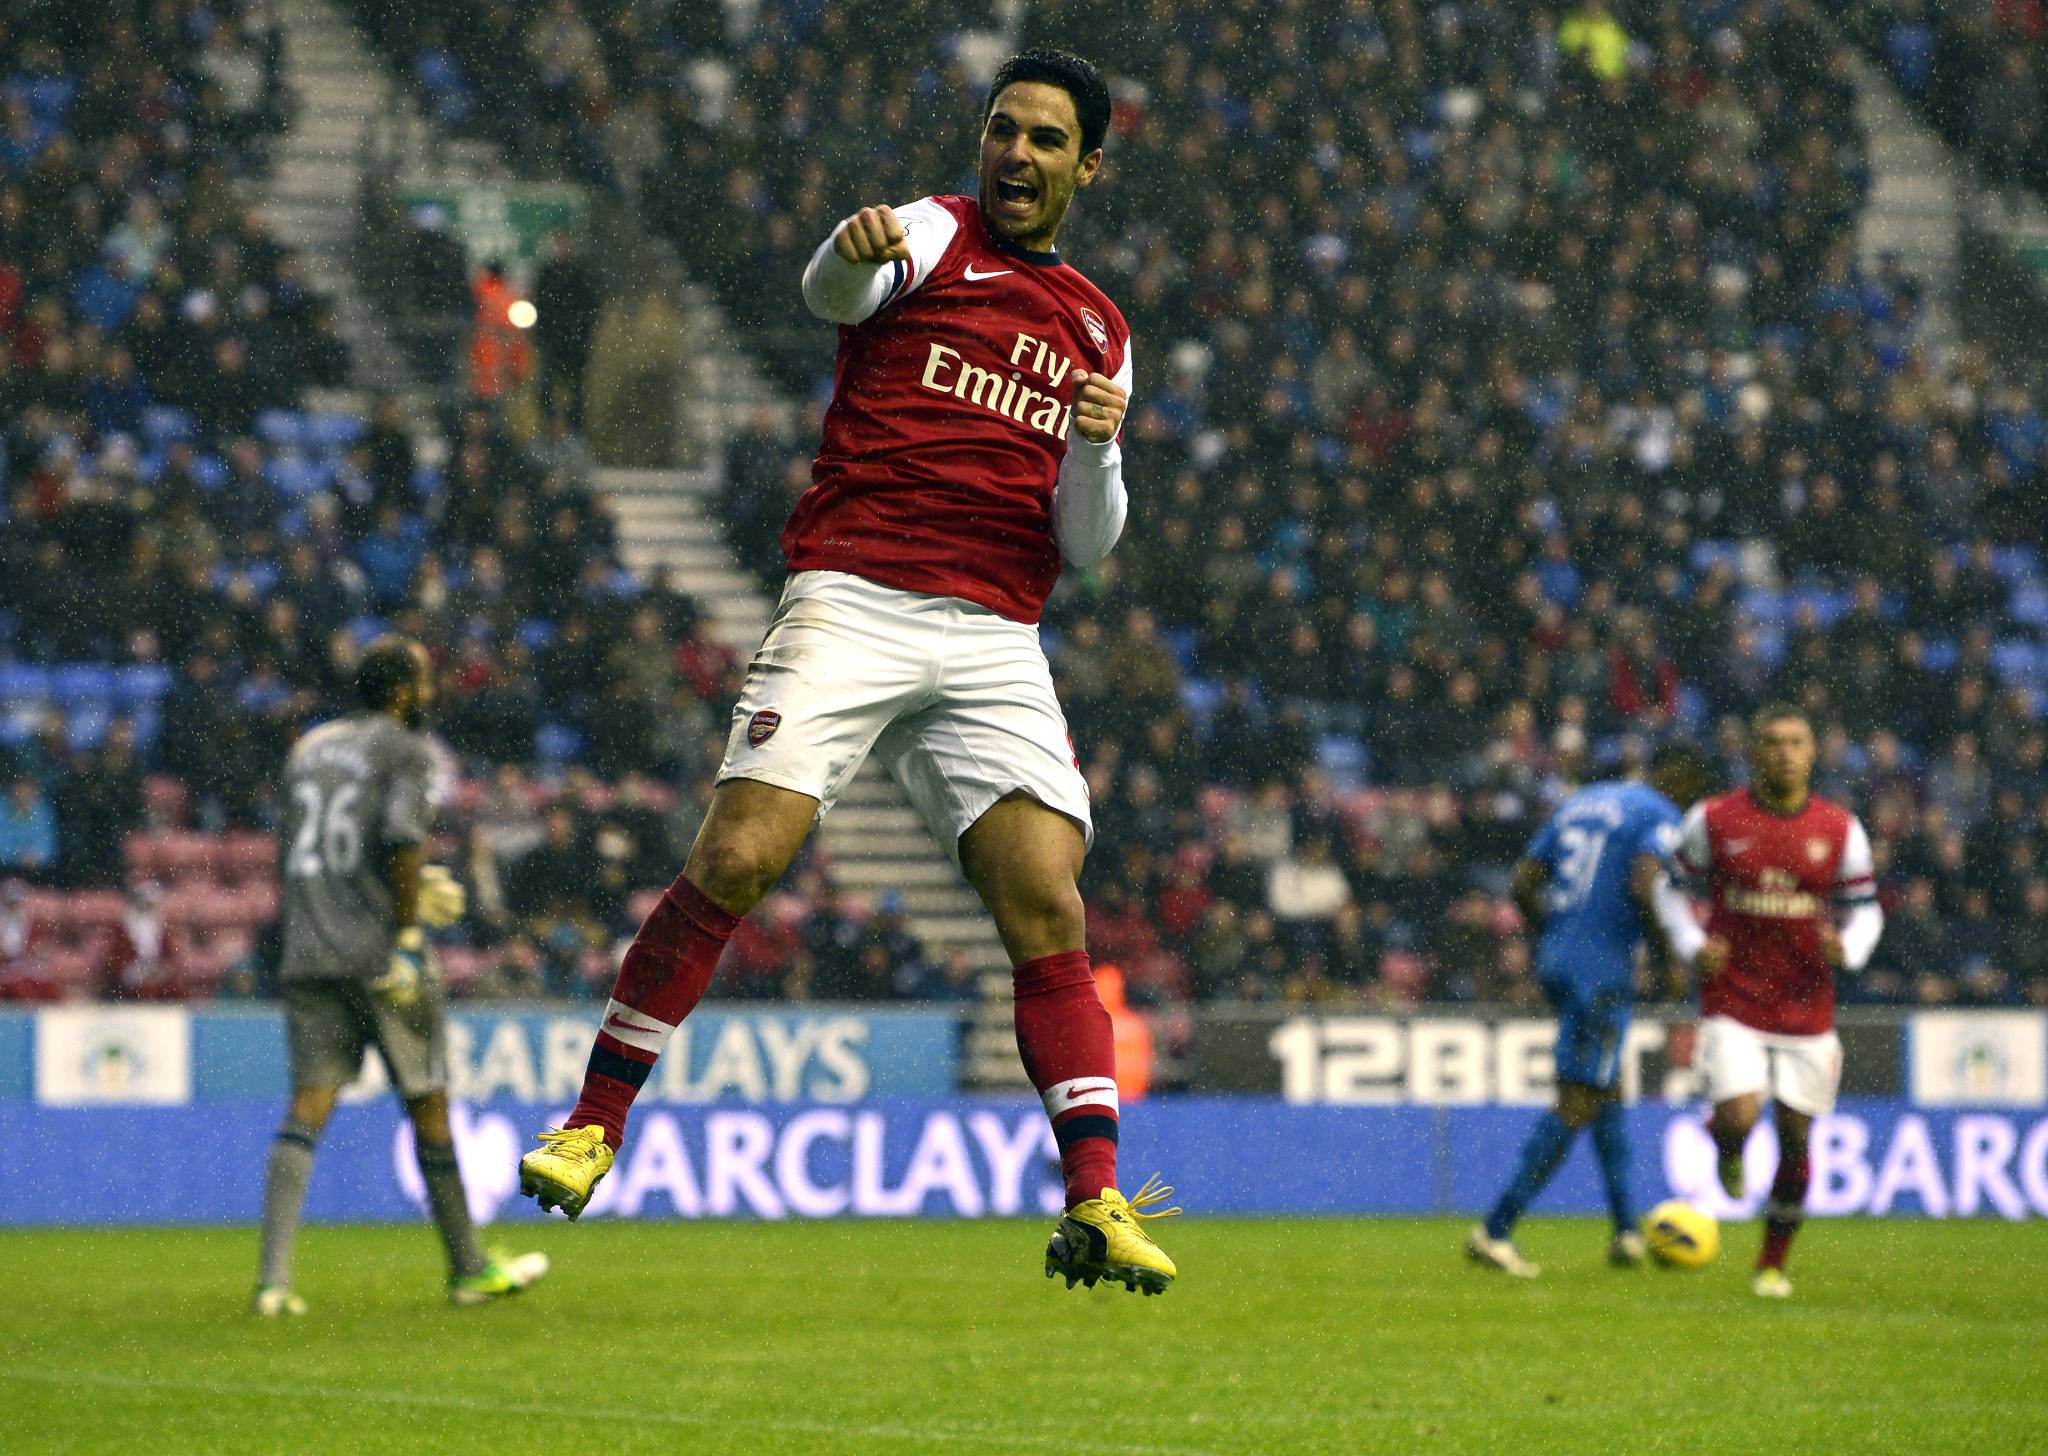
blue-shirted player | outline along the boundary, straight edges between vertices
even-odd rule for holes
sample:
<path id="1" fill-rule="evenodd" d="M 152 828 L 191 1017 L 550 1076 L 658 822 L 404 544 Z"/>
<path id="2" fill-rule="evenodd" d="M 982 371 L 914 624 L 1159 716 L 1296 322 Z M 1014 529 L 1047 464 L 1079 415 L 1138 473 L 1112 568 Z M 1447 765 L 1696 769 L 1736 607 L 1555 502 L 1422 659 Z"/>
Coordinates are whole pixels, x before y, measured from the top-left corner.
<path id="1" fill-rule="evenodd" d="M 1486 1220 L 1467 1238 L 1470 1257 L 1522 1278 L 1540 1272 L 1512 1243 L 1512 1227 L 1561 1165 L 1580 1128 L 1591 1125 L 1615 1227 L 1609 1258 L 1620 1266 L 1640 1263 L 1644 1252 L 1629 1188 L 1630 1150 L 1619 1100 L 1620 1061 L 1632 1011 L 1637 953 L 1648 926 L 1664 915 L 1684 912 L 1683 901 L 1669 885 L 1665 866 L 1676 850 L 1683 806 L 1696 800 L 1707 786 L 1706 762 L 1692 746 L 1676 742 L 1655 752 L 1645 781 L 1619 780 L 1589 785 L 1557 808 L 1514 869 L 1513 896 L 1531 924 L 1542 924 L 1535 972 L 1558 1016 L 1555 1064 L 1558 1100 L 1525 1142 L 1514 1176 Z"/>

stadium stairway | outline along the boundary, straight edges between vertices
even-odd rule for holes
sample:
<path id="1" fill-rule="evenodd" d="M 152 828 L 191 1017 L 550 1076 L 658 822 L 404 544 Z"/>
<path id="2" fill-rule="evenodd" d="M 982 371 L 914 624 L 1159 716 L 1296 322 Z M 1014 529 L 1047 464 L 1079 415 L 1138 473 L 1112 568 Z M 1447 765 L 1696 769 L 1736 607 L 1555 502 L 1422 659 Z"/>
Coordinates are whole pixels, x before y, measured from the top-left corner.
<path id="1" fill-rule="evenodd" d="M 1022 1086 L 1024 1079 L 1011 1028 L 1009 963 L 992 923 L 951 860 L 935 845 L 895 782 L 871 760 L 862 768 L 821 830 L 826 872 L 849 896 L 872 902 L 886 891 L 900 892 L 909 926 L 935 957 L 962 949 L 985 979 L 988 996 L 965 1031 L 963 1067 L 971 1083 L 984 1086 Z M 719 485 L 716 471 L 600 470 L 593 481 L 597 495 L 617 523 L 621 560 L 641 575 L 672 568 L 677 585 L 702 602 L 712 636 L 746 659 L 766 631 L 770 604 L 754 577 L 740 568 L 714 515 L 713 500 Z"/>
<path id="2" fill-rule="evenodd" d="M 1925 288 L 1920 339 L 1934 358 L 1959 341 L 1954 293 L 1958 270 L 1958 203 L 1955 179 L 1961 166 L 1937 137 L 1920 121 L 1886 75 L 1857 53 L 1852 64 L 1857 90 L 1856 113 L 1868 139 L 1871 194 L 1858 222 L 1858 262 L 1866 270 L 1874 269 L 1883 253 L 1896 253 L 1903 269 L 1921 279 Z"/>
<path id="3" fill-rule="evenodd" d="M 353 275 L 350 259 L 370 138 L 394 117 L 411 118 L 415 124 L 399 128 L 400 140 L 416 147 L 424 130 L 413 99 L 393 83 L 343 14 L 324 0 L 280 0 L 286 84 L 297 101 L 292 123 L 276 152 L 274 165 L 256 200 L 258 213 L 277 238 L 300 252 L 312 288 L 332 301 L 341 333 L 352 350 L 355 379 L 364 389 L 398 396 L 430 459 L 439 458 L 432 441 L 433 391 L 421 378 L 381 309 Z"/>

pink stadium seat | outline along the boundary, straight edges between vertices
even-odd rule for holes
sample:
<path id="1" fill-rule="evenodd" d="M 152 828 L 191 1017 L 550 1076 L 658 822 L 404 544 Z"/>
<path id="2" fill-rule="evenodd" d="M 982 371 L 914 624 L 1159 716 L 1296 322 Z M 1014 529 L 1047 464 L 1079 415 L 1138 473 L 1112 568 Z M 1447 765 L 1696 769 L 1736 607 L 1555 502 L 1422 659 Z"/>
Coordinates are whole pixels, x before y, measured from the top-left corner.
<path id="1" fill-rule="evenodd" d="M 1412 1004 L 1420 1000 L 1427 981 L 1428 967 L 1422 957 L 1412 952 L 1402 951 L 1388 951 L 1381 956 L 1379 971 L 1381 983 L 1394 998 L 1403 1004 Z"/>
<path id="2" fill-rule="evenodd" d="M 660 901 L 664 892 L 656 887 L 635 891 L 630 897 L 627 903 L 627 915 L 636 925 L 644 921 Z"/>
<path id="3" fill-rule="evenodd" d="M 167 881 L 211 880 L 214 876 L 214 863 L 217 841 L 216 837 L 200 833 L 174 832 L 160 836 L 156 850 L 157 876 Z"/>
<path id="4" fill-rule="evenodd" d="M 78 891 L 64 897 L 63 908 L 53 920 L 77 932 L 110 928 L 120 922 L 127 902 L 121 892 L 113 890 Z"/>
<path id="5" fill-rule="evenodd" d="M 436 955 L 445 985 L 452 991 L 461 992 L 488 970 L 495 960 L 497 951 L 463 946 L 437 948 Z"/>
<path id="6" fill-rule="evenodd" d="M 277 872 L 278 848 L 276 840 L 270 835 L 259 833 L 238 833 L 224 836 L 216 852 L 215 863 L 222 879 L 234 881 L 269 878 Z"/>

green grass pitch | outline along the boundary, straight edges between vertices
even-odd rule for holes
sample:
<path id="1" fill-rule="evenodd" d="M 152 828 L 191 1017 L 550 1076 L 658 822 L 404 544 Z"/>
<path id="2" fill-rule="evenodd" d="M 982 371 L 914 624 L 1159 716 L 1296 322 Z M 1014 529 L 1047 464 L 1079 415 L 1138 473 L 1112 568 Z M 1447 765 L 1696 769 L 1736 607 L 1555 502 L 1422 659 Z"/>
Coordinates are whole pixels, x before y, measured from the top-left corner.
<path id="1" fill-rule="evenodd" d="M 1731 1227 L 1721 1261 L 1701 1274 L 1605 1268 L 1603 1230 L 1592 1221 L 1532 1219 L 1521 1242 L 1547 1273 L 1527 1286 L 1466 1266 L 1455 1221 L 1208 1221 L 1189 1217 L 1161 1230 L 1184 1278 L 1165 1298 L 1075 1289 L 1039 1277 L 1043 1222 L 519 1225 L 500 1236 L 547 1249 L 554 1277 L 508 1305 L 454 1312 L 440 1298 L 438 1246 L 427 1227 L 312 1228 L 301 1238 L 299 1286 L 315 1306 L 302 1322 L 258 1323 L 243 1313 L 255 1251 L 252 1230 L 0 1233 L 0 1452 L 263 1453 L 1107 1453 L 1111 1456 L 1289 1456 L 1293 1453 L 1685 1453 L 2022 1453 L 2048 1450 L 2048 1229 L 1995 1223 L 1853 1222 L 1810 1225 L 1795 1252 L 1793 1301 L 1758 1302 L 1746 1290 L 1755 1227 Z"/>

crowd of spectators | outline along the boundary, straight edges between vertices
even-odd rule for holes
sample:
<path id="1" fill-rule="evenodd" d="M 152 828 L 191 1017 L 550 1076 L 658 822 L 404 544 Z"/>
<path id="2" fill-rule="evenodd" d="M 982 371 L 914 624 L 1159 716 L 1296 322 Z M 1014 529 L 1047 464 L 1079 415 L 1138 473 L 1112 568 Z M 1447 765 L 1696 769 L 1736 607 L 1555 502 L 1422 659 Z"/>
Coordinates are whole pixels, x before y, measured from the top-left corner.
<path id="1" fill-rule="evenodd" d="M 1768 699 L 1798 701 L 1823 729 L 1821 784 L 1869 819 L 1901 931 L 1848 996 L 1890 1002 L 2048 1002 L 2041 910 L 2048 898 L 2048 773 L 2043 764 L 2045 427 L 2038 399 L 1968 348 L 1938 360 L 1918 345 L 1919 283 L 1854 248 L 1869 173 L 1845 50 L 1815 6 L 1178 4 L 1107 21 L 1091 6 L 1040 0 L 1029 31 L 1101 60 L 1119 98 L 1107 165 L 1061 242 L 1132 320 L 1140 370 L 1126 441 L 1133 519 L 1111 562 L 1064 585 L 1046 619 L 1048 641 L 1097 805 L 1090 934 L 1148 996 L 1530 1000 L 1525 937 L 1500 895 L 1502 873 L 1557 795 L 1676 729 L 1704 738 L 1738 781 L 1742 715 Z M 757 219 L 745 250 L 682 246 L 744 309 L 788 308 L 803 255 L 851 206 L 969 185 L 971 92 L 934 112 L 920 88 L 946 85 L 943 43 L 851 67 L 826 25 L 808 33 L 787 18 L 731 52 L 723 119 L 673 147 Z M 731 443 L 727 515 L 744 556 L 772 576 L 774 525 L 802 485 L 816 413 L 782 439 L 764 417 Z M 813 330 L 808 352 L 783 351 L 814 400 L 826 387 L 829 337 Z M 888 123 L 900 95 L 930 127 Z"/>
<path id="2" fill-rule="evenodd" d="M 539 374 L 557 379 L 539 432 L 518 440 L 481 386 L 447 424 L 445 466 L 423 464 L 396 400 L 343 409 L 350 362 L 327 307 L 247 205 L 240 184 L 256 178 L 285 108 L 275 21 L 266 3 L 42 5 L 0 2 L 0 88 L 11 130 L 0 150 L 0 829 L 0 882 L 11 886 L 0 986 L 146 995 L 248 985 L 261 958 L 249 914 L 275 906 L 268 875 L 217 883 L 202 854 L 164 898 L 150 846 L 190 828 L 214 835 L 276 830 L 283 754 L 306 725 L 351 709 L 349 682 L 361 647 L 380 630 L 402 630 L 426 642 L 445 674 L 438 728 L 468 779 L 447 849 L 470 874 L 479 912 L 449 951 L 460 985 L 578 992 L 604 978 L 612 946 L 636 924 L 632 891 L 668 881 L 678 857 L 654 807 L 703 783 L 720 747 L 735 665 L 669 579 L 638 580 L 619 566 L 609 517 L 593 503 L 590 450 L 574 425 L 589 328 L 541 331 Z M 736 985 L 799 983 L 819 961 L 790 950 L 786 926 L 738 948 Z M 559 243 L 537 279 L 552 320 L 589 322 L 589 279 Z M 890 995 L 924 983 L 921 967 L 890 963 Z M 146 902 L 169 932 L 155 936 L 134 914 Z M 815 973 L 829 985 L 853 984 L 837 963 Z M 66 975 L 37 979 L 46 950 Z M 243 893 L 239 910 L 222 907 L 222 884 Z"/>
<path id="3" fill-rule="evenodd" d="M 1870 51 L 1944 139 L 1974 162 L 1984 183 L 2011 209 L 2021 188 L 2048 189 L 2048 87 L 2044 87 L 2044 62 L 2048 62 L 2048 9 L 2041 0 L 1968 0 L 1958 4 L 1933 0 L 1862 0 L 1843 8 L 1842 23 Z"/>
<path id="4" fill-rule="evenodd" d="M 1134 515 L 1111 561 L 1062 583 L 1044 626 L 1098 815 L 1088 885 L 1093 949 L 1125 967 L 1134 1000 L 1531 1001 L 1526 931 L 1502 895 L 1505 871 L 1552 801 L 1676 729 L 1701 737 L 1739 779 L 1742 714 L 1765 699 L 1792 698 L 1822 727 L 1821 783 L 1871 824 L 1895 931 L 1849 996 L 1881 1002 L 2048 1003 L 2048 777 L 2041 723 L 2048 599 L 2041 561 L 2048 428 L 2035 395 L 1967 348 L 1935 359 L 1918 344 L 1918 283 L 1854 247 L 1869 174 L 1844 49 L 1812 3 L 1362 5 L 1334 0 L 1159 0 L 1110 15 L 1076 0 L 1033 0 L 1027 33 L 1096 56 L 1118 97 L 1108 165 L 1061 242 L 1131 319 L 1140 366 L 1125 442 Z M 732 442 L 727 515 L 737 546 L 771 580 L 774 530 L 801 485 L 830 365 L 830 333 L 802 319 L 795 282 L 809 249 L 853 205 L 971 187 L 977 94 L 956 45 L 970 8 L 931 3 L 695 6 L 557 0 L 537 13 L 455 0 L 400 6 L 359 6 L 429 95 L 469 91 L 443 114 L 635 195 L 812 407 L 791 433 L 763 415 Z M 464 491 L 517 456 L 481 413 L 431 500 L 331 492 L 321 534 L 284 552 L 279 579 L 353 561 L 383 618 L 433 638 L 456 678 L 448 735 L 473 762 L 516 766 L 543 739 L 597 771 L 518 857 L 491 861 L 524 971 L 563 991 L 601 962 L 545 905 L 518 904 L 525 855 L 632 864 L 595 802 L 630 770 L 701 784 L 733 664 L 681 661 L 688 601 L 622 580 L 576 490 L 494 511 Z M 750 922 L 742 994 L 965 994 L 969 975 L 862 922 L 810 872 Z M 227 628 L 184 628 L 207 652 L 155 643 L 189 699 L 321 703 L 321 652 L 255 673 L 269 589 Z M 218 756 L 181 767 L 222 822 L 261 822 L 260 787 L 219 783 Z M 591 900 L 597 926 L 631 900 L 625 867 Z M 33 803 L 3 842 L 40 843 Z M 345 611 L 310 640 L 347 641 Z"/>

